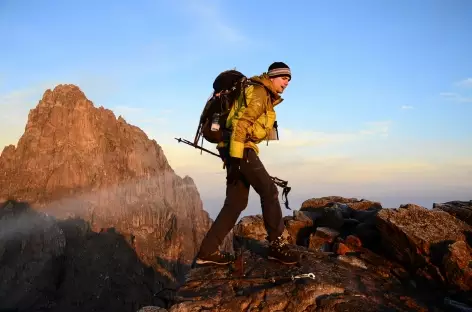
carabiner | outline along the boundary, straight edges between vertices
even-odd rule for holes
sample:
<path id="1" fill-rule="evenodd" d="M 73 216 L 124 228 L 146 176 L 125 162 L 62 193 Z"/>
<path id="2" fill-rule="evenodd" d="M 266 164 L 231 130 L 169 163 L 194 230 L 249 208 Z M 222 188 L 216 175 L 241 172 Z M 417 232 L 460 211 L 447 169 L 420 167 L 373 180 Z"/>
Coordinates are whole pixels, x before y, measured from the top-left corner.
<path id="1" fill-rule="evenodd" d="M 293 281 L 295 279 L 305 278 L 309 278 L 314 280 L 315 278 L 315 277 L 314 273 L 305 273 L 307 274 L 303 274 L 292 276 Z"/>

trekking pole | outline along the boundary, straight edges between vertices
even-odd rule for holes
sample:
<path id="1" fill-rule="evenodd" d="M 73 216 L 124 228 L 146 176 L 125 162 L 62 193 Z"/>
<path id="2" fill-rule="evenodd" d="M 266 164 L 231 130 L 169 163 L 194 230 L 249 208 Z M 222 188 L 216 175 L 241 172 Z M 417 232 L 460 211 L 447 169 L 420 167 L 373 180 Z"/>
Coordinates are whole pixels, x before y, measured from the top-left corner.
<path id="1" fill-rule="evenodd" d="M 270 177 L 276 185 L 282 188 L 282 198 L 286 197 L 285 198 L 284 203 L 286 209 L 291 210 L 289 206 L 288 198 L 288 194 L 291 190 L 291 187 L 288 186 L 288 181 L 283 180 L 279 178 L 270 176 Z M 174 138 L 180 143 L 184 143 L 193 147 L 199 149 L 215 156 L 221 159 L 221 156 L 216 153 L 209 150 L 200 146 L 196 145 L 196 143 L 193 143 L 185 139 L 179 138 Z"/>
<path id="2" fill-rule="evenodd" d="M 202 150 L 215 156 L 219 158 L 221 158 L 220 155 L 216 154 L 216 153 L 211 151 L 207 149 L 197 145 L 185 139 L 179 138 L 175 138 L 179 143 L 181 142 L 194 147 L 198 149 Z"/>

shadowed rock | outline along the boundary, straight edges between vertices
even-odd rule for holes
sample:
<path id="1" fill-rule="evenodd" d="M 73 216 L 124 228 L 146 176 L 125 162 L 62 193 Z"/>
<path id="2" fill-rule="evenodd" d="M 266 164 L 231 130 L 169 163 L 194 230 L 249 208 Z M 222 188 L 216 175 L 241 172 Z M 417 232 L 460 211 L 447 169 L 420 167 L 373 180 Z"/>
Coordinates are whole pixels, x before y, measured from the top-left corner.
<path id="1" fill-rule="evenodd" d="M 63 231 L 53 218 L 31 210 L 27 203 L 9 202 L 5 204 L 0 202 L 0 309 L 7 309 L 25 311 L 32 309 L 48 308 L 51 301 L 55 299 L 57 282 L 60 278 L 61 272 L 61 259 L 64 254 L 66 246 L 66 239 Z"/>
<path id="2" fill-rule="evenodd" d="M 466 252 L 469 248 L 467 244 L 468 238 L 472 232 L 472 227 L 442 210 L 432 211 L 416 205 L 403 205 L 397 209 L 384 209 L 377 214 L 377 226 L 381 234 L 385 252 L 405 266 L 410 272 L 425 280 L 428 285 L 435 285 L 439 288 L 451 290 L 459 286 L 459 291 L 469 291 L 470 287 L 463 287 L 455 279 L 467 280 L 470 272 L 466 271 L 458 272 L 448 272 L 448 268 L 465 266 L 457 262 L 472 262 L 472 255 Z M 444 266 L 445 260 L 449 265 Z"/>
<path id="3" fill-rule="evenodd" d="M 449 213 L 459 219 L 467 223 L 472 226 L 472 200 L 468 201 L 453 201 L 442 203 L 433 203 L 433 209 L 437 209 L 445 211 Z"/>
<path id="4" fill-rule="evenodd" d="M 135 311 L 144 305 L 165 306 L 167 302 L 155 295 L 170 281 L 167 277 L 160 274 L 141 262 L 125 237 L 111 229 L 101 233 L 91 231 L 89 224 L 80 218 L 59 220 L 30 208 L 28 204 L 9 201 L 0 207 L 0 311 Z"/>

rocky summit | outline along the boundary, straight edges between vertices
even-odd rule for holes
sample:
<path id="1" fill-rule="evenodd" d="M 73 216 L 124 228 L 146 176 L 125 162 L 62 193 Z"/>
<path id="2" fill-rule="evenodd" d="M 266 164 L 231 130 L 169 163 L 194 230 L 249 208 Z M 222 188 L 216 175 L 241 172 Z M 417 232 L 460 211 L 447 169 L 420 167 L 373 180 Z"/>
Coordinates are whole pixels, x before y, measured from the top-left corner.
<path id="1" fill-rule="evenodd" d="M 292 249 L 301 253 L 301 262 L 295 266 L 289 266 L 266 260 L 268 243 L 265 239 L 266 234 L 261 216 L 249 216 L 242 219 L 234 229 L 234 242 L 238 257 L 231 267 L 195 267 L 187 276 L 186 282 L 179 288 L 174 299 L 175 303 L 169 310 L 173 312 L 196 311 L 472 311 L 472 227 L 454 216 L 438 208 L 430 209 L 412 204 L 403 205 L 398 208 L 382 208 L 381 203 L 335 196 L 305 200 L 301 208 L 285 219 L 287 239 L 292 243 Z"/>
<path id="2" fill-rule="evenodd" d="M 397 208 L 384 208 L 380 202 L 336 196 L 307 199 L 293 215 L 284 217 L 286 229 L 284 235 L 292 248 L 301 254 L 300 264 L 290 266 L 267 260 L 268 243 L 262 215 L 245 216 L 234 227 L 222 248 L 236 253 L 236 262 L 226 266 L 194 266 L 192 262 L 201 241 L 212 221 L 204 209 L 197 189 L 191 178 L 177 176 L 168 163 L 160 146 L 143 132 L 103 107 L 96 108 L 75 85 L 59 85 L 48 91 L 30 113 L 25 130 L 17 145 L 6 146 L 0 157 L 0 311 L 126 311 L 137 312 L 232 311 L 472 311 L 472 247 L 471 201 L 454 201 L 434 204 L 431 209 L 408 203 Z"/>

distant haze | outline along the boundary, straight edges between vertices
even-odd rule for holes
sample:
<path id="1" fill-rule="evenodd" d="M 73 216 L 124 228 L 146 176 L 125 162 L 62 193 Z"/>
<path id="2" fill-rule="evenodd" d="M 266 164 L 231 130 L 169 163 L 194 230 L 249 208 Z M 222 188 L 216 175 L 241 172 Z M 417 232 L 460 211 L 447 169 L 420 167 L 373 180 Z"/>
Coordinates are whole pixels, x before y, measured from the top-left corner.
<path id="1" fill-rule="evenodd" d="M 431 209 L 434 203 L 438 203 L 455 200 L 472 200 L 472 186 L 456 188 L 452 187 L 427 187 L 425 188 L 412 186 L 411 188 L 398 188 L 393 185 L 381 185 L 376 187 L 375 185 L 367 185 L 359 187 L 339 184 L 341 185 L 319 185 L 315 187 L 310 191 L 308 186 L 300 186 L 300 188 L 293 187 L 288 197 L 291 210 L 299 209 L 303 201 L 315 197 L 331 196 L 332 195 L 362 199 L 362 198 L 374 201 L 378 201 L 386 208 L 398 208 L 401 204 L 414 203 Z M 204 209 L 209 212 L 211 218 L 215 219 L 224 202 L 224 186 L 218 185 L 213 187 L 213 191 L 199 179 L 195 178 L 197 185 L 202 193 L 201 195 L 204 205 Z M 241 217 L 247 215 L 262 214 L 259 197 L 255 191 L 251 188 L 248 207 L 241 213 Z M 280 193 L 279 197 L 284 215 L 291 215 L 294 211 L 287 210 L 284 206 Z M 218 177 L 218 182 L 224 183 Z M 293 182 L 288 184 L 293 186 Z M 209 177 L 203 180 L 209 180 Z"/>

